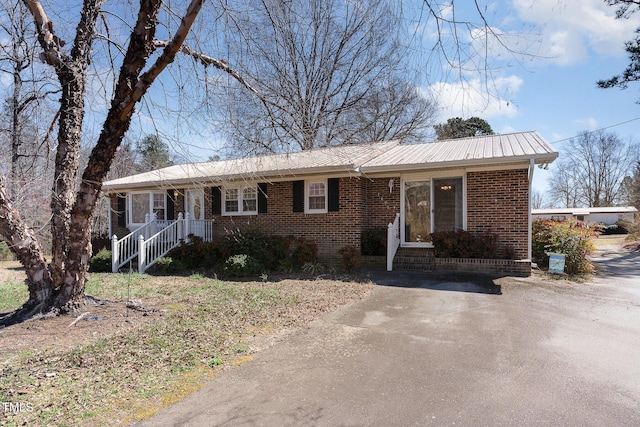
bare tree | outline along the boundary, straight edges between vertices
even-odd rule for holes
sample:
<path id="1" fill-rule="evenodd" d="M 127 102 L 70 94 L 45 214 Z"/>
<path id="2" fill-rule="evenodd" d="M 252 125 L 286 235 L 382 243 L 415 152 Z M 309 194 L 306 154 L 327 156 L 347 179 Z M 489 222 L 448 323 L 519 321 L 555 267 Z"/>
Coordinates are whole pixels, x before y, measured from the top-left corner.
<path id="1" fill-rule="evenodd" d="M 158 53 L 155 37 L 162 2 L 158 0 L 142 1 L 131 29 L 108 113 L 78 185 L 83 119 L 85 115 L 84 100 L 87 90 L 87 76 L 103 0 L 87 0 L 83 2 L 75 36 L 70 49 L 63 48 L 64 43 L 57 35 L 43 5 L 35 0 L 24 0 L 33 18 L 42 52 L 42 58 L 54 69 L 62 90 L 51 203 L 52 213 L 51 229 L 54 236 L 50 269 L 44 256 L 41 245 L 15 208 L 6 191 L 4 175 L 0 175 L 0 233 L 26 269 L 29 298 L 22 308 L 11 316 L 2 320 L 5 325 L 42 312 L 70 312 L 86 302 L 84 292 L 91 249 L 91 222 L 101 188 L 115 154 L 130 124 L 136 105 L 156 79 L 184 46 L 185 39 L 201 9 L 202 0 L 191 0 L 171 38 Z M 147 62 L 153 54 L 156 58 L 148 67 Z"/>
<path id="2" fill-rule="evenodd" d="M 549 193 L 552 205 L 556 207 L 577 207 L 581 205 L 579 193 L 579 189 L 575 181 L 576 177 L 572 172 L 564 167 L 565 162 L 561 161 L 557 163 L 556 168 L 549 179 Z"/>
<path id="3" fill-rule="evenodd" d="M 564 151 L 566 157 L 560 160 L 551 178 L 551 193 L 555 202 L 560 202 L 567 207 L 578 207 L 582 206 L 595 207 L 615 206 L 623 202 L 624 192 L 623 184 L 625 177 L 629 176 L 638 159 L 638 145 L 624 143 L 615 133 L 597 132 L 584 132 L 579 136 L 569 141 Z"/>
<path id="4" fill-rule="evenodd" d="M 20 180 L 26 174 L 36 168 L 48 154 L 39 142 L 40 136 L 36 124 L 38 114 L 44 110 L 40 108 L 47 97 L 59 91 L 52 80 L 52 75 L 35 61 L 39 47 L 31 26 L 31 16 L 24 4 L 5 1 L 0 3 L 0 11 L 3 17 L 0 21 L 0 34 L 2 38 L 0 45 L 0 73 L 10 81 L 5 107 L 6 114 L 2 115 L 1 128 L 3 142 L 7 143 L 11 155 L 10 168 L 8 172 L 10 194 L 17 194 Z"/>
<path id="5" fill-rule="evenodd" d="M 531 195 L 531 208 L 534 209 L 542 209 L 546 207 L 546 204 L 545 199 L 543 194 L 539 191 L 534 190 Z"/>
<path id="6" fill-rule="evenodd" d="M 300 149 L 304 150 L 324 146 L 398 138 L 420 139 L 433 123 L 434 107 L 415 87 L 405 80 L 407 75 L 403 59 L 404 48 L 398 41 L 399 30 L 402 26 L 397 4 L 382 0 L 347 2 L 332 0 L 266 0 L 261 2 L 241 1 L 237 12 L 229 15 L 228 52 L 241 53 L 238 66 L 245 77 L 253 82 L 253 86 L 273 102 L 266 105 L 231 88 L 225 93 L 229 108 L 225 125 L 231 140 L 238 141 L 241 151 L 255 151 L 258 146 L 264 151 Z"/>

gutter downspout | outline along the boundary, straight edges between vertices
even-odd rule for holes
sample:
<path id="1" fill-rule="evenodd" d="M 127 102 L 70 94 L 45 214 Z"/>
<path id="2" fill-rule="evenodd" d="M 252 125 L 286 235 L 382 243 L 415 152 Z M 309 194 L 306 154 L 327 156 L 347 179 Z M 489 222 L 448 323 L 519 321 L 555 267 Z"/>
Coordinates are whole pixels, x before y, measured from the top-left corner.
<path id="1" fill-rule="evenodd" d="M 529 172 L 529 176 L 528 207 L 528 248 L 527 255 L 529 260 L 532 261 L 532 205 L 531 207 L 532 199 L 532 184 L 535 167 L 535 163 L 534 159 L 530 159 Z"/>

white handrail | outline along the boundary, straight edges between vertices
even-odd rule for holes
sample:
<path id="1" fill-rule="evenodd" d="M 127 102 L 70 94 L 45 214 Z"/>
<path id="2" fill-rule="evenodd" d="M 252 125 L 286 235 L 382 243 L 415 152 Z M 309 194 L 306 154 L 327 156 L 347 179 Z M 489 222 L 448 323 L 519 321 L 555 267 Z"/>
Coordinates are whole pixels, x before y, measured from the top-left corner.
<path id="1" fill-rule="evenodd" d="M 393 271 L 393 261 L 398 248 L 400 244 L 400 215 L 401 214 L 397 213 L 393 223 L 388 223 L 387 244 L 387 271 Z"/>
<path id="2" fill-rule="evenodd" d="M 201 237 L 204 242 L 211 242 L 213 239 L 213 220 L 189 220 L 189 232 L 195 236 Z"/>
<path id="3" fill-rule="evenodd" d="M 138 267 L 139 272 L 143 273 L 159 259 L 168 253 L 172 249 L 179 245 L 181 240 L 184 240 L 186 236 L 182 235 L 184 228 L 180 226 L 184 220 L 180 214 L 178 219 L 162 230 L 145 240 L 141 235 L 139 239 L 139 246 L 140 250 L 139 254 Z"/>
<path id="4" fill-rule="evenodd" d="M 145 216 L 145 224 L 144 224 L 119 240 L 115 234 L 112 237 L 112 272 L 117 272 L 123 265 L 132 260 L 137 256 L 139 251 L 138 240 L 140 236 L 148 237 L 156 233 L 157 233 L 157 217 L 155 213 L 151 215 L 147 214 Z"/>

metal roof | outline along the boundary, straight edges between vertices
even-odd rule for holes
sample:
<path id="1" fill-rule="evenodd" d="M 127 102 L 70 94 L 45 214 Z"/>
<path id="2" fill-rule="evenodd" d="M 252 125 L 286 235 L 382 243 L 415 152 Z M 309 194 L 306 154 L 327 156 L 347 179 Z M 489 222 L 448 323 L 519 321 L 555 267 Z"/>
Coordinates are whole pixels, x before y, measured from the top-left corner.
<path id="1" fill-rule="evenodd" d="M 363 165 L 362 169 L 368 171 L 389 170 L 426 169 L 440 167 L 447 167 L 466 166 L 475 164 L 484 165 L 533 160 L 537 163 L 551 163 L 559 154 L 536 132 L 522 132 L 507 134 L 482 136 L 440 141 L 432 143 L 401 145 L 395 147 Z"/>
<path id="2" fill-rule="evenodd" d="M 213 183 L 227 181 L 270 179 L 274 180 L 312 174 L 393 172 L 412 170 L 424 170 L 447 167 L 478 166 L 488 166 L 521 162 L 550 163 L 559 155 L 537 132 L 522 132 L 509 134 L 484 136 L 417 144 L 400 144 L 396 141 L 354 145 L 346 145 L 292 153 L 260 156 L 229 160 L 179 165 L 108 181 L 103 184 L 103 191 L 113 191 L 138 188 L 165 187 L 206 182 Z"/>
<path id="3" fill-rule="evenodd" d="M 104 191 L 159 186 L 171 186 L 201 182 L 208 182 L 212 183 L 227 181 L 269 179 L 297 176 L 313 173 L 328 173 L 349 172 L 354 173 L 355 168 L 370 159 L 398 144 L 396 140 L 369 144 L 345 145 L 291 153 L 259 156 L 227 160 L 177 165 L 135 175 L 107 181 L 103 185 Z"/>

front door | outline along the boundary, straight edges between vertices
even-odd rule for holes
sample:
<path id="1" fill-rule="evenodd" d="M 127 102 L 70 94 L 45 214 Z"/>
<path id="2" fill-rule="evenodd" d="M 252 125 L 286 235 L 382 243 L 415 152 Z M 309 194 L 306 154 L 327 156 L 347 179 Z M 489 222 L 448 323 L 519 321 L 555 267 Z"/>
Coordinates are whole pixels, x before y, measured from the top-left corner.
<path id="1" fill-rule="evenodd" d="M 448 231 L 454 231 L 465 228 L 464 213 L 464 182 L 463 177 L 404 180 L 402 188 L 401 242 L 403 246 L 431 247 L 430 236 L 431 232 Z"/>
<path id="2" fill-rule="evenodd" d="M 193 189 L 191 190 L 187 190 L 186 195 L 187 202 L 186 205 L 186 210 L 189 215 L 189 218 L 195 220 L 204 220 L 204 189 Z"/>

